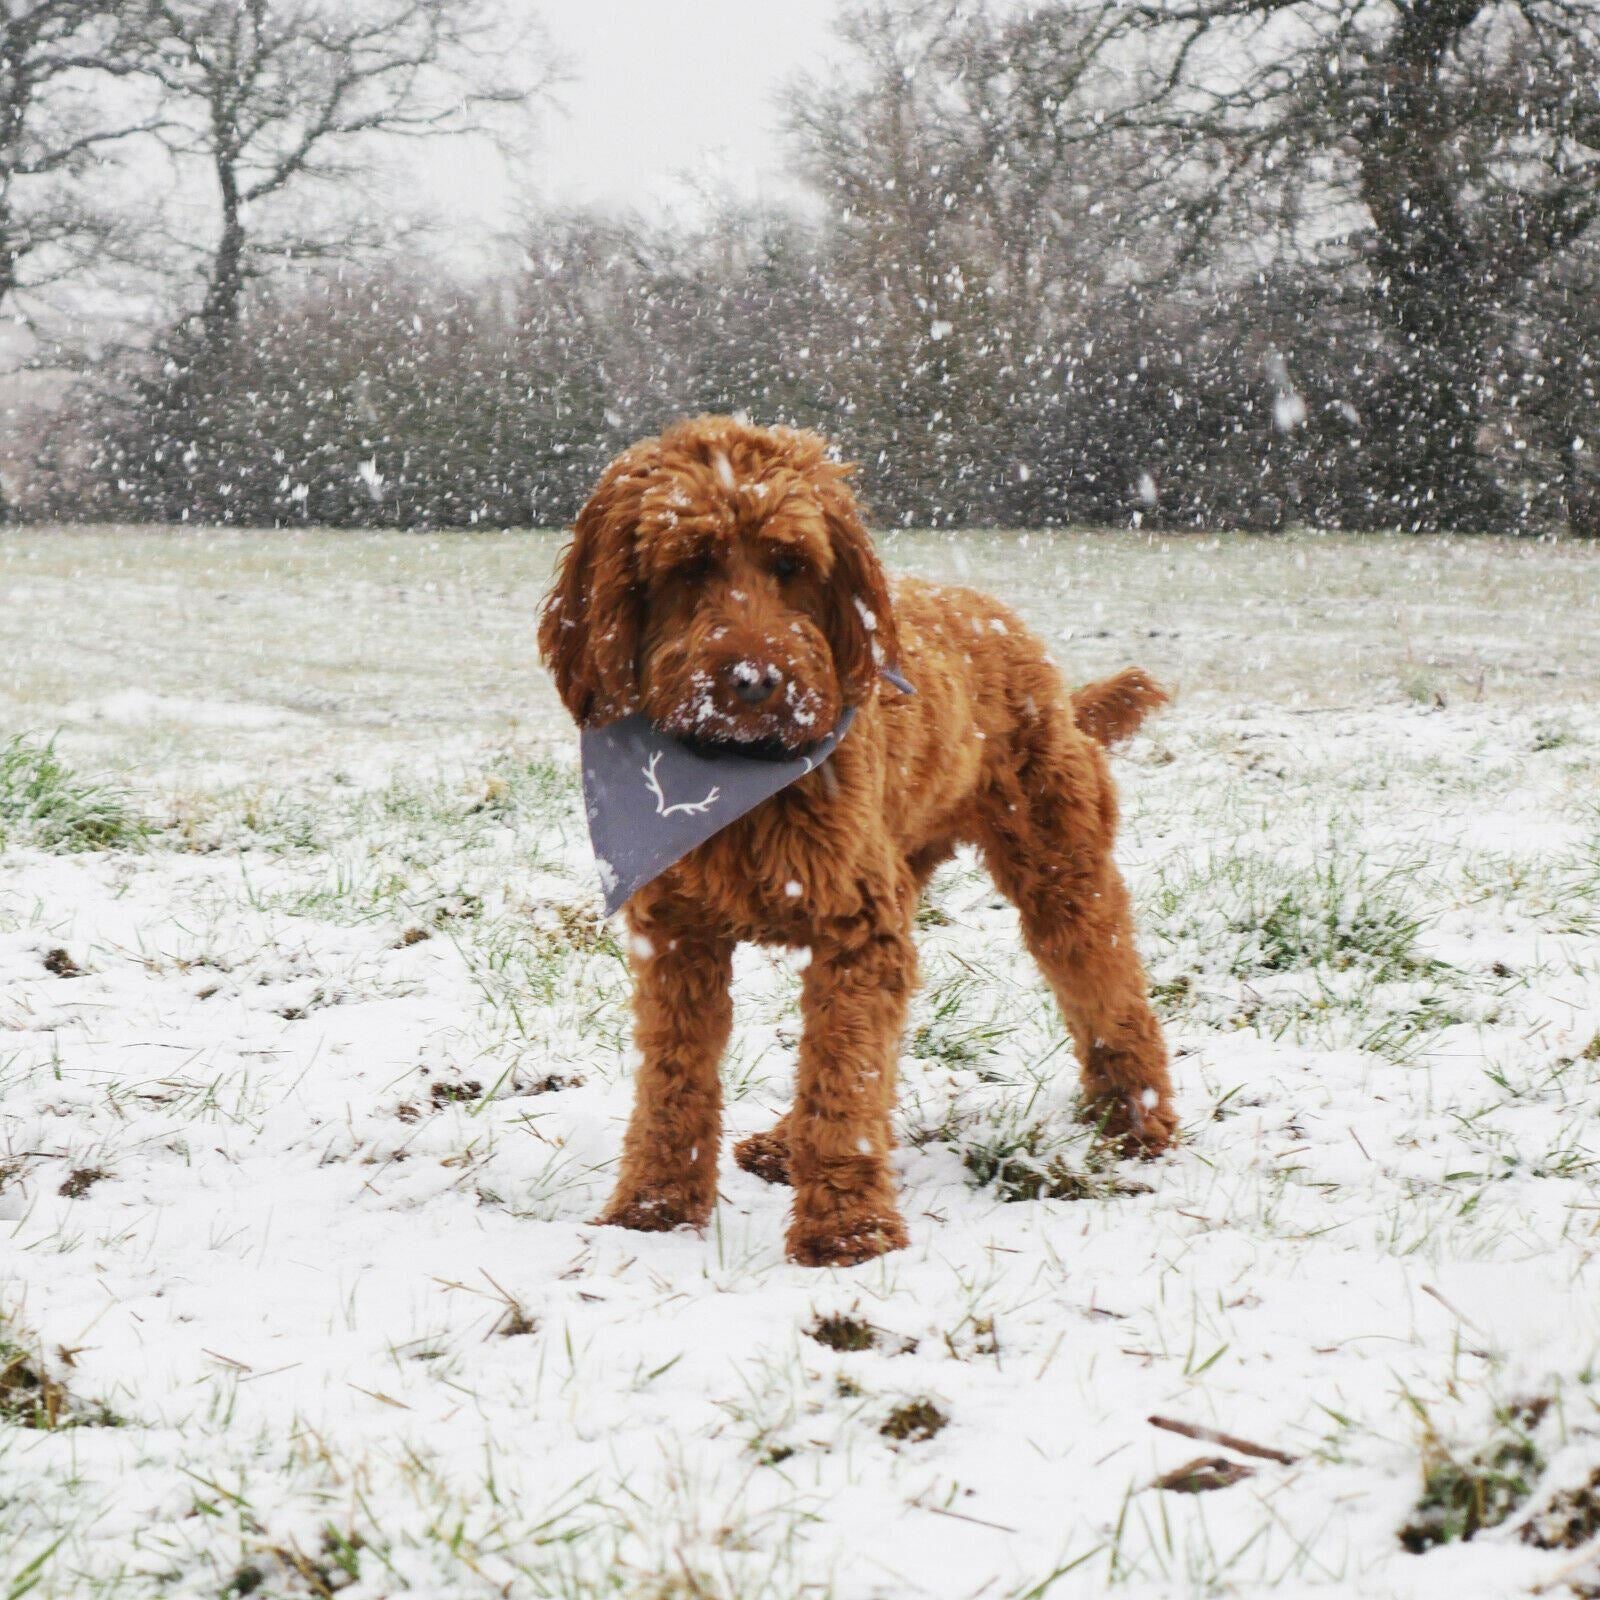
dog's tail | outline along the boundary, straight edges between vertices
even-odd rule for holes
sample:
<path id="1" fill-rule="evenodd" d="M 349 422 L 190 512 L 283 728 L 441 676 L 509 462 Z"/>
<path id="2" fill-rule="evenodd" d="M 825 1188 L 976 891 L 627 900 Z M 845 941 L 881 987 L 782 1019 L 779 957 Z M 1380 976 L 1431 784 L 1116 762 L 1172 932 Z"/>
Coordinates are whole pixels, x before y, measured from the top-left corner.
<path id="1" fill-rule="evenodd" d="M 1074 720 L 1078 728 L 1107 748 L 1129 737 L 1141 726 L 1147 716 L 1170 701 L 1169 694 L 1142 669 L 1128 668 L 1110 678 L 1086 685 L 1071 693 Z"/>

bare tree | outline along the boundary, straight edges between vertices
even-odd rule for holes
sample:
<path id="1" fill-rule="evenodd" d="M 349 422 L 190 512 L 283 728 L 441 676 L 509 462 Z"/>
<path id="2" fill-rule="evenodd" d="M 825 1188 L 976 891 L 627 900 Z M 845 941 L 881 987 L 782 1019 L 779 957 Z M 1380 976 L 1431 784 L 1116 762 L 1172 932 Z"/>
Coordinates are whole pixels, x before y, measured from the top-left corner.
<path id="1" fill-rule="evenodd" d="M 1388 439 L 1395 518 L 1419 527 L 1477 528 L 1507 524 L 1509 502 L 1493 468 L 1492 431 L 1514 425 L 1504 412 L 1509 350 L 1527 331 L 1507 324 L 1526 287 L 1545 275 L 1600 219 L 1600 9 L 1585 0 L 1158 0 L 1126 6 L 1103 52 L 1125 72 L 1128 87 L 1108 130 L 1137 132 L 1162 148 L 1186 237 L 1246 255 L 1266 238 L 1365 274 L 1369 301 L 1391 332 L 1391 357 L 1373 392 L 1375 437 Z"/>
<path id="2" fill-rule="evenodd" d="M 1117 269 L 1118 229 L 1131 229 L 1137 186 L 1092 114 L 1110 9 L 1075 11 L 1060 6 L 994 13 L 961 0 L 872 0 L 844 11 L 836 30 L 849 55 L 846 71 L 799 79 L 786 94 L 787 121 L 804 172 L 832 212 L 832 256 L 854 302 L 873 306 L 856 340 L 860 359 L 845 379 L 863 415 L 879 424 L 875 448 L 915 463 L 912 473 L 933 491 L 909 513 L 935 521 L 960 514 L 948 488 L 1002 446 L 1003 414 L 1039 388 L 1041 360 L 1052 361 L 1085 296 Z"/>
<path id="3" fill-rule="evenodd" d="M 143 0 L 148 70 L 189 117 L 187 132 L 172 141 L 181 152 L 208 165 L 215 183 L 218 217 L 198 320 L 202 349 L 225 343 L 238 320 L 245 284 L 269 256 L 340 253 L 354 243 L 350 232 L 309 221 L 304 201 L 291 224 L 269 232 L 266 217 L 275 203 L 281 217 L 288 194 L 354 176 L 376 136 L 436 135 L 481 129 L 490 108 L 518 105 L 553 79 L 552 59 L 522 40 L 523 57 L 504 55 L 503 8 L 488 0 Z"/>
<path id="4" fill-rule="evenodd" d="M 151 123 L 135 114 L 120 118 L 105 115 L 103 90 L 107 75 L 128 76 L 135 68 L 126 6 L 111 0 L 0 0 L 0 307 L 13 302 L 18 292 L 60 278 L 106 245 L 116 229 L 112 218 L 87 198 L 84 179 L 118 141 Z"/>

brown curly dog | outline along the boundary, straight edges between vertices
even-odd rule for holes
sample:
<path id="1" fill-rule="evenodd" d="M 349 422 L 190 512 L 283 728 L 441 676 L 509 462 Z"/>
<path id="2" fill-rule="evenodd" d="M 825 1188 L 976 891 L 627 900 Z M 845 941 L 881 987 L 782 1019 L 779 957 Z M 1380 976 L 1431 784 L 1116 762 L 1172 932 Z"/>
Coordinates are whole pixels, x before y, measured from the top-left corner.
<path id="1" fill-rule="evenodd" d="M 540 648 L 566 706 L 580 725 L 600 726 L 641 709 L 661 728 L 735 747 L 803 751 L 854 705 L 858 718 L 830 760 L 698 847 L 627 902 L 640 1067 L 616 1190 L 599 1221 L 647 1231 L 707 1223 L 715 1201 L 721 1122 L 719 1063 L 731 1030 L 731 956 L 739 940 L 810 950 L 803 976 L 803 1030 L 793 1108 L 772 1131 L 742 1141 L 735 1158 L 751 1172 L 795 1186 L 787 1255 L 803 1265 L 852 1264 L 907 1244 L 891 1170 L 891 1119 L 899 1039 L 916 976 L 912 913 L 931 872 L 963 842 L 974 844 L 1019 914 L 1026 944 L 1054 992 L 1079 1051 L 1085 1097 L 1110 1134 L 1149 1154 L 1167 1147 L 1176 1132 L 1163 1037 L 1147 999 L 1126 890 L 1111 855 L 1118 807 L 1102 744 L 1132 731 L 1165 694 L 1137 670 L 1068 695 L 1043 646 L 1004 605 L 966 588 L 886 582 L 840 465 L 813 434 L 704 416 L 639 443 L 610 465 L 578 519 L 541 619 Z M 896 664 L 917 692 L 902 693 L 879 675 Z"/>

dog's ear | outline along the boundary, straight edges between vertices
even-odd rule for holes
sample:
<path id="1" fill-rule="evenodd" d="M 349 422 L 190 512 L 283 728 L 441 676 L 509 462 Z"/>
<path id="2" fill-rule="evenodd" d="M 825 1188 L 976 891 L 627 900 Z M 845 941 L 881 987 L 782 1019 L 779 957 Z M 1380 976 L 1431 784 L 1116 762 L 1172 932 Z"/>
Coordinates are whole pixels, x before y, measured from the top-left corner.
<path id="1" fill-rule="evenodd" d="M 834 558 L 829 583 L 825 624 L 845 705 L 856 705 L 868 698 L 881 669 L 898 663 L 898 639 L 886 577 L 861 518 L 855 497 L 844 479 L 849 469 L 830 464 L 819 493 Z"/>
<path id="2" fill-rule="evenodd" d="M 637 659 L 644 604 L 643 585 L 636 572 L 634 549 L 644 475 L 633 451 L 611 464 L 575 522 L 572 540 L 562 554 L 554 583 L 544 603 L 539 628 L 539 650 L 565 706 L 581 727 L 598 727 L 622 718 L 639 708 Z"/>

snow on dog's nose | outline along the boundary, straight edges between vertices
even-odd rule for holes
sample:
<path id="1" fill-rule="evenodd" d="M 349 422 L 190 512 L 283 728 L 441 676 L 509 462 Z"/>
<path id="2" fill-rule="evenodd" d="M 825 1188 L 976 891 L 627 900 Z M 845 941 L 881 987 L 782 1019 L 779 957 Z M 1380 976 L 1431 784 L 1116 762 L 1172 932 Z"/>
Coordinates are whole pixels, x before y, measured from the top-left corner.
<path id="1" fill-rule="evenodd" d="M 758 663 L 745 659 L 733 663 L 725 669 L 737 699 L 748 706 L 758 706 L 769 700 L 784 681 L 784 673 L 772 663 Z"/>

